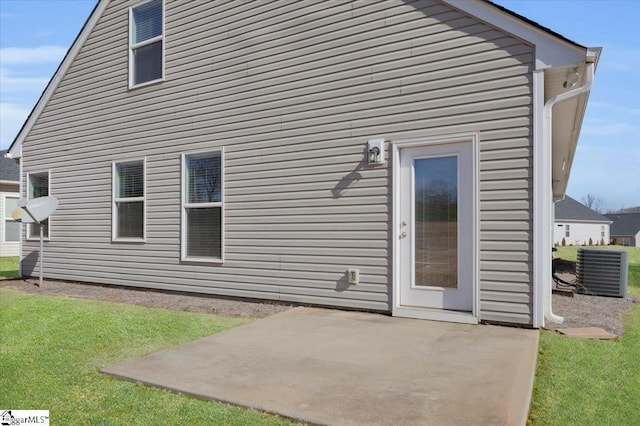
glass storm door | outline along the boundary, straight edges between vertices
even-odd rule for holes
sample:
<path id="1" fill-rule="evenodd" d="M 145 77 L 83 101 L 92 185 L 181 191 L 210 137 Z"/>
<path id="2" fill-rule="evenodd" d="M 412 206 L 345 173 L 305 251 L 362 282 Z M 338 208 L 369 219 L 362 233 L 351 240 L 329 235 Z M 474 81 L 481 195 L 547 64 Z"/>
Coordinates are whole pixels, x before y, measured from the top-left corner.
<path id="1" fill-rule="evenodd" d="M 400 278 L 400 306 L 418 308 L 442 309 L 458 311 L 472 311 L 473 301 L 473 225 L 472 143 L 452 143 L 447 144 L 405 148 L 400 150 L 400 218 L 399 222 Z"/>

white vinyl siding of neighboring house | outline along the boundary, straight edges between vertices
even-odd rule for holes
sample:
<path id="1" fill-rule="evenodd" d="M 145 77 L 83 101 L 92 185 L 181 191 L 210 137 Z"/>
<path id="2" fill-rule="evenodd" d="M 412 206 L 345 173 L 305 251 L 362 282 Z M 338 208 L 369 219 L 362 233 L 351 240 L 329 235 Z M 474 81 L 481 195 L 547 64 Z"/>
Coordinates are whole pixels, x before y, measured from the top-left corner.
<path id="1" fill-rule="evenodd" d="M 391 306 L 391 166 L 367 166 L 364 154 L 367 139 L 377 137 L 389 142 L 454 134 L 478 134 L 479 146 L 479 319 L 532 325 L 532 78 L 534 47 L 437 1 L 393 2 L 166 2 L 163 33 L 164 64 L 163 83 L 126 91 L 129 74 L 126 51 L 128 40 L 127 4 L 110 3 L 22 145 L 25 172 L 53 168 L 59 207 L 54 216 L 56 236 L 47 246 L 47 277 L 56 278 L 298 302 L 390 312 Z M 181 198 L 181 153 L 216 151 L 224 148 L 224 263 L 194 263 L 181 260 L 185 206 Z M 146 157 L 146 244 L 111 245 L 111 162 L 142 157 Z M 347 268 L 360 269 L 360 284 L 349 287 L 346 275 Z M 25 253 L 36 249 L 35 241 L 25 243 Z M 60 161 L 61 140 L 68 148 Z"/>
<path id="2" fill-rule="evenodd" d="M 554 244 L 561 245 L 563 238 L 566 245 L 588 245 L 590 238 L 593 245 L 600 245 L 603 239 L 605 244 L 610 244 L 609 228 L 609 224 L 596 223 L 576 222 L 567 223 L 566 221 L 559 220 L 555 222 L 554 231 Z"/>

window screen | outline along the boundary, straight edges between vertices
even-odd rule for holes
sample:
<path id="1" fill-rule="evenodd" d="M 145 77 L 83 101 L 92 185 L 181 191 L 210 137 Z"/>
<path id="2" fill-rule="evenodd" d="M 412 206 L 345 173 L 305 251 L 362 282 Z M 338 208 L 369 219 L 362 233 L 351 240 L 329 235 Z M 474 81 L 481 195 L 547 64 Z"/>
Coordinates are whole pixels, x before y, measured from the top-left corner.
<path id="1" fill-rule="evenodd" d="M 184 155 L 184 159 L 183 220 L 185 225 L 183 239 L 183 257 L 221 259 L 222 255 L 223 228 L 222 219 L 222 158 L 220 152 Z"/>
<path id="2" fill-rule="evenodd" d="M 139 161 L 116 163 L 114 167 L 114 228 L 114 238 L 131 239 L 144 239 L 144 194 L 144 161 Z"/>
<path id="3" fill-rule="evenodd" d="M 131 35 L 130 46 L 131 48 L 132 84 L 136 85 L 157 80 L 162 79 L 163 75 L 163 11 L 162 0 L 154 0 L 131 9 Z"/>
<path id="4" fill-rule="evenodd" d="M 29 174 L 28 181 L 28 199 L 32 199 L 42 197 L 49 196 L 49 172 L 39 173 Z M 29 238 L 39 238 L 40 233 L 38 225 L 32 224 L 28 226 L 28 234 Z M 45 238 L 49 238 L 49 219 L 42 222 L 44 225 L 43 234 Z"/>

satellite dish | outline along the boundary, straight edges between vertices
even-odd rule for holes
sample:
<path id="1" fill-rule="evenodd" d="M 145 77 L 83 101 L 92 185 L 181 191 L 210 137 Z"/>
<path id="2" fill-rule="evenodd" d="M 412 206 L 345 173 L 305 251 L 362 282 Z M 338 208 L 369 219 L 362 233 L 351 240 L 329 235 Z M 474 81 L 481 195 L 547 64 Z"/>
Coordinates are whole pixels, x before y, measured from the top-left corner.
<path id="1" fill-rule="evenodd" d="M 47 219 L 56 209 L 58 205 L 58 200 L 54 197 L 41 197 L 29 200 L 20 199 L 17 204 L 19 205 L 12 212 L 12 218 L 23 223 L 38 223 Z"/>
<path id="2" fill-rule="evenodd" d="M 39 254 L 40 264 L 40 269 L 39 286 L 42 287 L 43 283 L 44 256 L 43 253 L 44 249 L 43 242 L 44 238 L 43 235 L 44 225 L 42 222 L 48 218 L 56 209 L 58 205 L 58 200 L 54 197 L 40 197 L 29 200 L 21 199 L 17 202 L 17 208 L 12 211 L 12 217 L 17 221 L 25 223 L 35 223 L 39 224 L 40 232 L 40 250 Z"/>
<path id="3" fill-rule="evenodd" d="M 18 206 L 11 212 L 11 217 L 15 220 L 19 222 L 26 223 L 35 223 L 35 222 L 27 213 L 22 207 Z"/>

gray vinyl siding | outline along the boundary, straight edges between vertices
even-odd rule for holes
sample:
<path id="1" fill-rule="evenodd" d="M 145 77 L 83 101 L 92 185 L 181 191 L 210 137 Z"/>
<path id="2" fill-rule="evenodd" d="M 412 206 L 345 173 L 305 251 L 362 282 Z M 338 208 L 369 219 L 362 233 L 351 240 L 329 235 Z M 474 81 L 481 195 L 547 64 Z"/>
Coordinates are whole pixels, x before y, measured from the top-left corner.
<path id="1" fill-rule="evenodd" d="M 51 222 L 51 240 L 46 247 L 46 277 L 336 306 L 389 312 L 391 308 L 391 165 L 370 167 L 364 160 L 367 138 L 382 137 L 392 142 L 448 134 L 480 134 L 480 316 L 482 320 L 532 324 L 532 134 L 531 130 L 533 47 L 435 1 L 401 2 L 178 2 L 166 1 L 165 42 L 165 82 L 128 91 L 128 1 L 112 1 L 107 8 L 23 144 L 24 172 L 51 169 L 51 194 L 59 198 L 59 208 Z M 220 147 L 225 149 L 225 259 L 222 265 L 180 262 L 180 153 Z M 142 244 L 111 242 L 111 162 L 146 157 L 146 242 Z M 39 273 L 33 257 L 35 242 L 25 243 L 25 274 Z M 347 286 L 346 270 L 360 268 L 360 285 Z"/>

